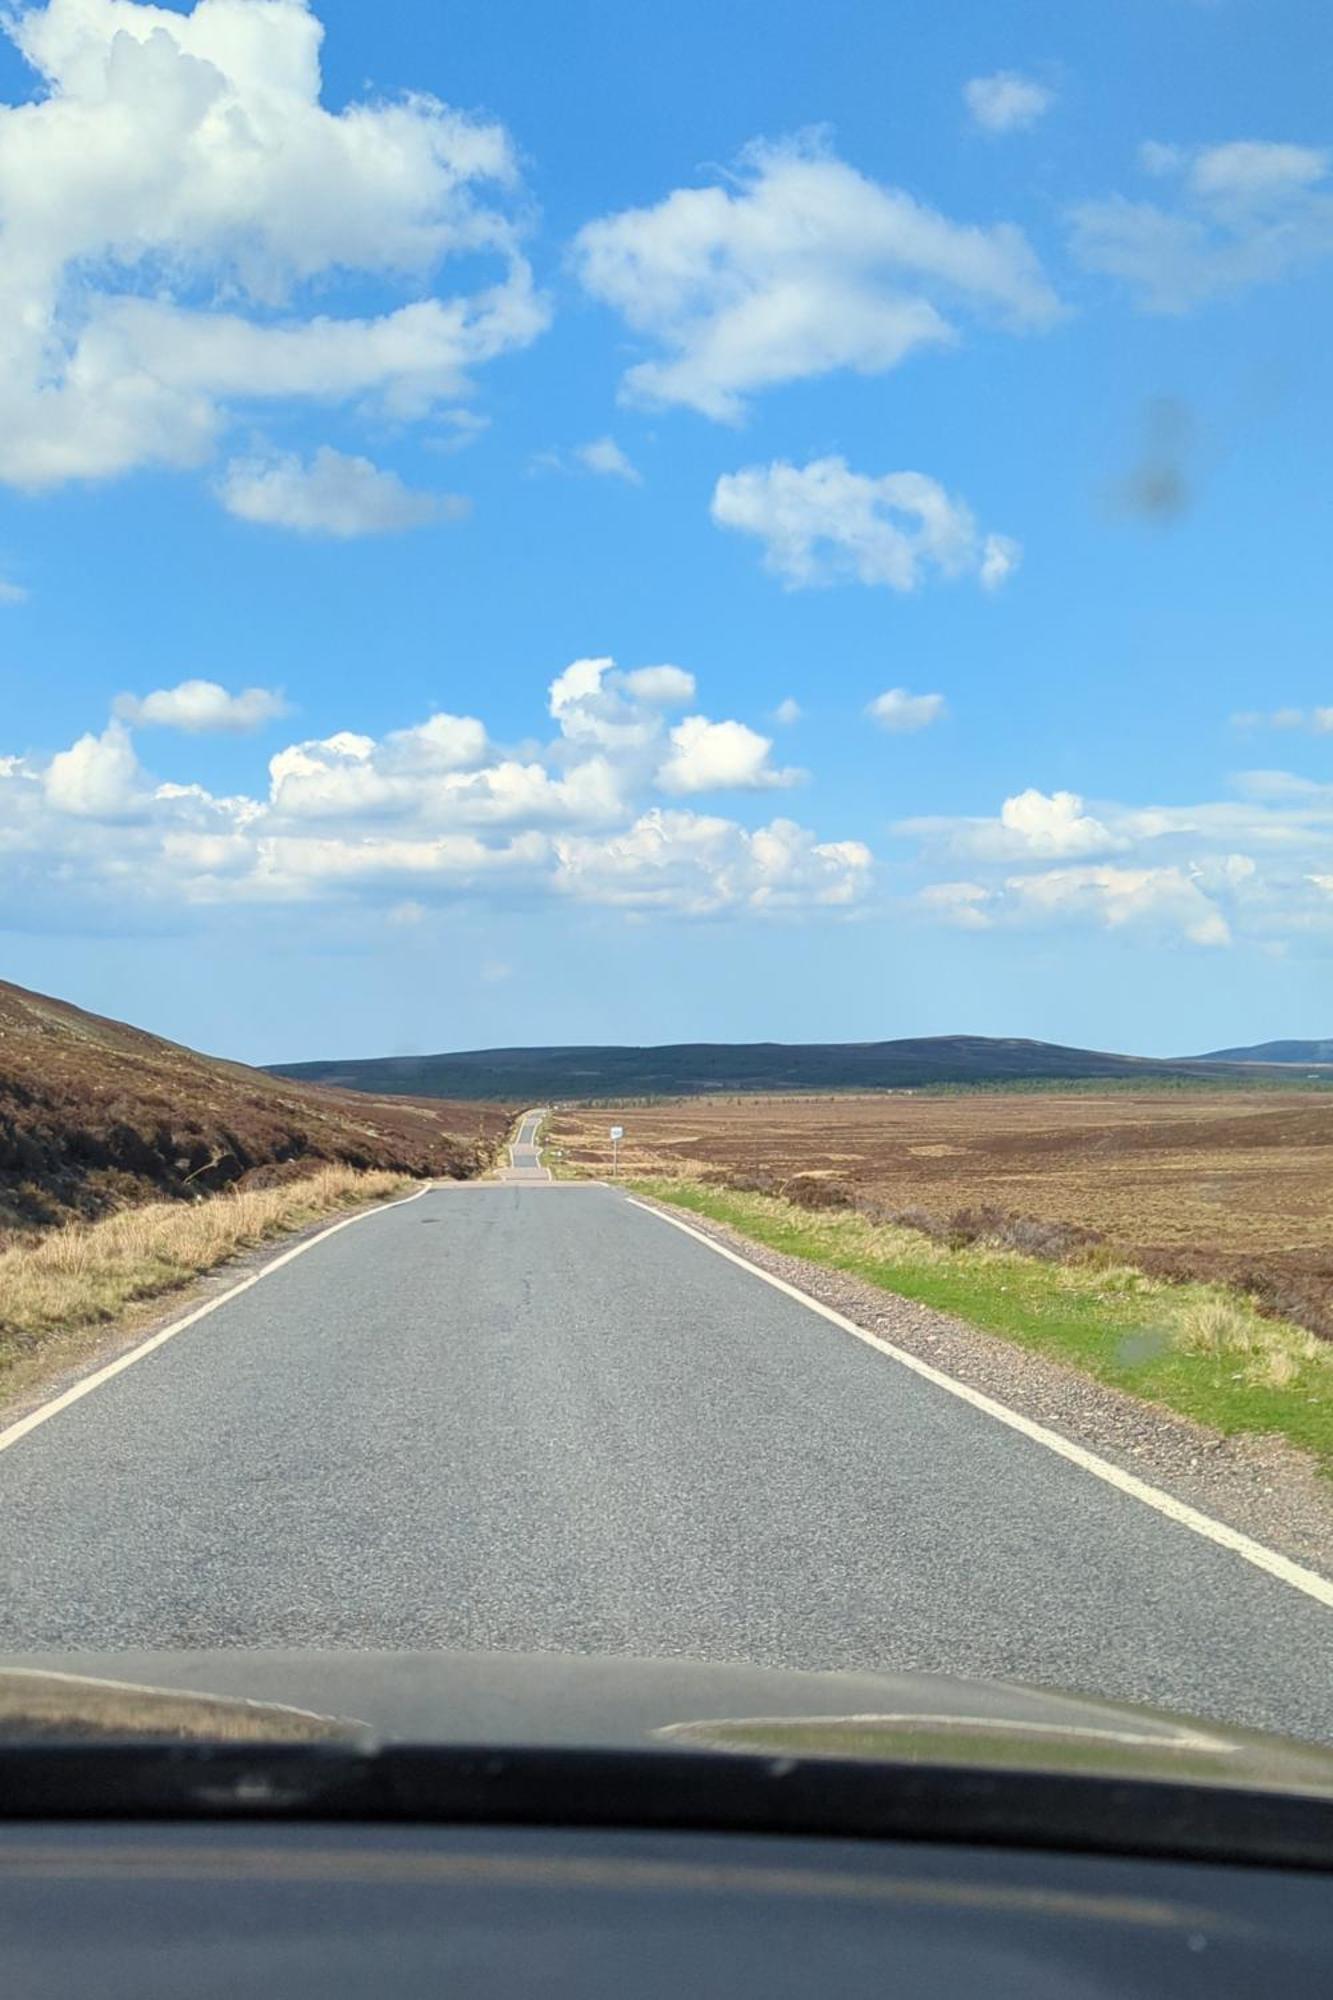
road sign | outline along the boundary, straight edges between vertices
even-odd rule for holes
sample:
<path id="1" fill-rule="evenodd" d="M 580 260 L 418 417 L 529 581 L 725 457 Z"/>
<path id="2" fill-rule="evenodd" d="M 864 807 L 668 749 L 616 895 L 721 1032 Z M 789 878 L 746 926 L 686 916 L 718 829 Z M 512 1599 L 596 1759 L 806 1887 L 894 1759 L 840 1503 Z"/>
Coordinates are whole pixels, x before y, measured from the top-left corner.
<path id="1" fill-rule="evenodd" d="M 613 1142 L 618 1142 L 624 1138 L 624 1130 L 622 1126 L 616 1125 L 610 1128 L 610 1137 Z"/>

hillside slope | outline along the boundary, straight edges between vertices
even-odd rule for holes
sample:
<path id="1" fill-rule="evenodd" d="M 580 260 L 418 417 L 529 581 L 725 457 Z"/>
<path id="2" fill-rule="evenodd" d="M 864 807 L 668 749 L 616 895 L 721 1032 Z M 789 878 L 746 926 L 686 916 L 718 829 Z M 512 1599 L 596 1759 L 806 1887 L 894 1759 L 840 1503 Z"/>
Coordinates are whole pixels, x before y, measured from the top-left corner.
<path id="1" fill-rule="evenodd" d="M 509 1115 L 500 1105 L 386 1102 L 285 1082 L 252 1068 L 213 1059 L 131 1027 L 0 981 L 0 1232 L 61 1220 L 71 1214 L 95 1216 L 128 1202 L 197 1192 L 289 1174 L 322 1161 L 465 1179 L 483 1168 L 506 1129 Z"/>
<path id="2" fill-rule="evenodd" d="M 881 1089 L 939 1083 L 980 1083 L 1070 1079 L 1148 1079 L 1186 1073 L 1184 1066 L 1024 1040 L 947 1036 L 868 1043 L 789 1045 L 775 1043 L 498 1049 L 442 1055 L 309 1062 L 272 1066 L 271 1074 L 354 1089 L 427 1097 L 498 1097 L 534 1103 L 544 1100 L 689 1094 L 716 1091 Z"/>

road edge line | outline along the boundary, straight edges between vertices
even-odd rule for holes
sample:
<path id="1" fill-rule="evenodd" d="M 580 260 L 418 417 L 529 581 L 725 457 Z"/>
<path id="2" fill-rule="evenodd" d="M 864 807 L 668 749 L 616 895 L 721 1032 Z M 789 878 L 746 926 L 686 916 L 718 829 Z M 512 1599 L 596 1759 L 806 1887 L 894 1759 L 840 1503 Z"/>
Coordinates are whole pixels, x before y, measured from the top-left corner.
<path id="1" fill-rule="evenodd" d="M 427 1183 L 409 1195 L 382 1203 L 341 1219 L 279 1255 L 219 1295 L 81 1379 L 60 1394 L 0 1431 L 0 1453 L 46 1422 L 181 1333 L 339 1231 L 394 1208 L 413 1202 L 432 1190 L 433 1183 Z"/>
<path id="2" fill-rule="evenodd" d="M 1183 1527 L 1225 1549 L 1332 1610 L 1333 1582 L 1118 1466 L 1094 1452 L 864 1328 L 787 1281 L 767 1271 L 672 1213 L 631 1195 L 625 1198 L 632 1205 L 677 1229 L 912 1372 Z"/>

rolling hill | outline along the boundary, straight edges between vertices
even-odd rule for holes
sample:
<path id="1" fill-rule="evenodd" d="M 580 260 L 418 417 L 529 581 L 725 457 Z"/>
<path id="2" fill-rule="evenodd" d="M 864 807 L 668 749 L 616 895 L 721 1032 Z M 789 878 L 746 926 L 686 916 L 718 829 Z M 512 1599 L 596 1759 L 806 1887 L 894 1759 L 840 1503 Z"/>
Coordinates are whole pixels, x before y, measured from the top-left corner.
<path id="1" fill-rule="evenodd" d="M 1282 1065 L 1333 1065 L 1333 1039 L 1325 1040 L 1277 1040 L 1247 1047 L 1214 1051 L 1204 1056 L 1187 1059 L 1188 1061 Z"/>
<path id="2" fill-rule="evenodd" d="M 790 1045 L 776 1043 L 512 1048 L 435 1055 L 306 1062 L 272 1066 L 273 1075 L 350 1089 L 420 1097 L 489 1098 L 536 1103 L 547 1100 L 696 1094 L 709 1091 L 832 1090 L 1087 1079 L 1157 1080 L 1194 1074 L 1188 1063 L 1172 1064 L 1027 1040 L 948 1036 L 865 1043 Z"/>
<path id="3" fill-rule="evenodd" d="M 497 1104 L 407 1103 L 397 1094 L 388 1102 L 288 1082 L 244 1066 L 210 1058 L 124 1024 L 0 981 L 0 1232 L 58 1221 L 70 1215 L 95 1216 L 132 1201 L 178 1196 L 297 1173 L 323 1161 L 466 1179 L 486 1165 L 508 1126 L 508 1112 Z"/>

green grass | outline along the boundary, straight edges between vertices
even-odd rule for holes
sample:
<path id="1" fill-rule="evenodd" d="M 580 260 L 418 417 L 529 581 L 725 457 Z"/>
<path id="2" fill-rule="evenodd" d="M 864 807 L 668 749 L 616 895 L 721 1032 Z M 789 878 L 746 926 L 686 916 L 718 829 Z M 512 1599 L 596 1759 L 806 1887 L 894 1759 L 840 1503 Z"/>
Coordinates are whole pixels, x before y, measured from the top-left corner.
<path id="1" fill-rule="evenodd" d="M 640 1193 L 729 1225 L 756 1242 L 857 1276 L 882 1288 L 943 1311 L 1223 1433 L 1275 1433 L 1315 1456 L 1323 1473 L 1333 1476 L 1333 1348 L 1297 1326 L 1262 1317 L 1244 1297 L 1215 1285 L 1166 1283 L 1093 1253 L 1084 1260 L 1052 1264 L 982 1243 L 954 1250 L 903 1226 L 876 1223 L 852 1210 L 809 1212 L 777 1197 L 744 1193 L 693 1181 L 653 1179 L 633 1183 Z"/>

